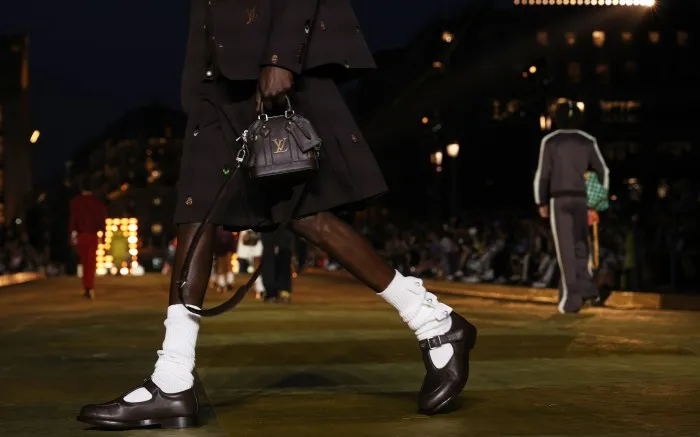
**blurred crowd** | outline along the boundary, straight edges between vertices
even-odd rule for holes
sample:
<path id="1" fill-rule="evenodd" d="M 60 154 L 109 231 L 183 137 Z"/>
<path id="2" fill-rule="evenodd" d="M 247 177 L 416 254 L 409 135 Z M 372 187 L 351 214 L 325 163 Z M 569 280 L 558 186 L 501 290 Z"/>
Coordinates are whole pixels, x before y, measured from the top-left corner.
<path id="1" fill-rule="evenodd" d="M 0 252 L 0 275 L 25 272 L 35 272 L 43 270 L 47 264 L 47 254 L 42 251 L 36 249 L 31 242 L 28 233 L 21 226 L 13 225 L 12 226 L 0 225 L 0 246 L 2 249 Z"/>
<path id="2" fill-rule="evenodd" d="M 368 223 L 361 216 L 354 220 L 348 219 L 398 271 L 409 275 L 469 283 L 488 283 L 521 285 L 538 288 L 556 287 L 559 277 L 555 249 L 548 221 L 535 217 L 534 209 L 528 213 L 521 211 L 471 211 L 445 222 L 405 221 L 386 213 Z M 622 206 L 620 202 L 613 202 L 611 209 L 602 214 L 599 229 L 599 253 L 596 277 L 599 287 L 617 290 L 670 292 L 697 292 L 700 288 L 700 204 L 694 196 L 690 201 L 670 204 L 659 201 L 645 205 L 645 209 Z M 8 222 L 0 225 L 0 275 L 21 272 L 43 272 L 49 275 L 73 272 L 66 260 L 76 264 L 74 251 L 69 247 L 58 251 L 52 248 L 48 234 L 30 233 L 23 223 Z M 335 271 L 339 266 L 318 249 L 297 240 L 295 255 L 295 269 L 300 272 L 304 266 L 313 266 Z M 144 244 L 140 249 L 139 258 L 144 260 L 148 271 L 167 271 L 174 254 L 175 246 L 173 240 L 161 249 Z M 57 241 L 68 240 L 61 233 Z"/>
<path id="3" fill-rule="evenodd" d="M 388 220 L 381 226 L 365 226 L 357 224 L 378 251 L 400 272 L 418 277 L 470 283 L 487 283 L 519 285 L 537 288 L 553 288 L 557 286 L 559 275 L 555 248 L 548 219 L 526 218 L 510 210 L 494 214 L 480 213 L 453 219 L 446 223 L 404 223 Z M 658 210 L 645 214 L 623 214 L 614 210 L 603 214 L 598 229 L 598 254 L 595 274 L 598 285 L 601 289 L 640 291 L 696 291 L 700 281 L 700 234 L 697 221 L 693 215 L 680 215 L 667 211 Z M 332 270 L 339 267 L 318 252 L 313 263 Z"/>

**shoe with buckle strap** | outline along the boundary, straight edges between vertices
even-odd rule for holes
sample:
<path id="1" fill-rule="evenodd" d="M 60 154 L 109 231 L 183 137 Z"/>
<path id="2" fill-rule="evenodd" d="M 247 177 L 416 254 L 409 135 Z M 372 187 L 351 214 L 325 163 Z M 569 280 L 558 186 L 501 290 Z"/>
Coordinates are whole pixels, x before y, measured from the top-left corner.
<path id="1" fill-rule="evenodd" d="M 476 327 L 453 311 L 450 315 L 452 323 L 450 330 L 444 334 L 419 341 L 426 373 L 419 395 L 419 410 L 421 414 L 433 415 L 442 411 L 458 398 L 467 383 L 469 372 L 469 358 L 476 341 L 477 331 Z M 446 344 L 451 344 L 453 348 L 453 355 L 445 366 L 439 369 L 435 367 L 430 356 L 430 351 Z"/>
<path id="2" fill-rule="evenodd" d="M 185 428 L 197 426 L 198 402 L 194 388 L 171 394 L 163 392 L 149 377 L 143 384 L 121 397 L 106 403 L 88 405 L 82 408 L 77 420 L 99 428 L 125 429 L 148 428 L 152 427 L 169 428 Z M 141 402 L 129 402 L 124 399 L 128 394 L 143 387 L 151 393 L 151 398 Z"/>

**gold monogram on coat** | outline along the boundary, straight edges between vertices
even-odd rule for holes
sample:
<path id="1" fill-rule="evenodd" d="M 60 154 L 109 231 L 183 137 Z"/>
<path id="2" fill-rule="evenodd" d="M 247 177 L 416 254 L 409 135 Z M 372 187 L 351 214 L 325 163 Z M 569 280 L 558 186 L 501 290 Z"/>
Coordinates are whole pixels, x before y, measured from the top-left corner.
<path id="1" fill-rule="evenodd" d="M 257 13 L 256 6 L 251 6 L 253 7 L 246 8 L 246 15 L 247 21 L 246 19 L 246 24 L 250 24 L 254 22 L 255 21 L 257 17 Z"/>
<path id="2" fill-rule="evenodd" d="M 275 151 L 273 153 L 275 154 L 287 152 L 288 148 L 286 145 L 286 142 L 287 138 L 281 138 L 279 139 L 273 139 L 273 141 L 276 147 Z"/>

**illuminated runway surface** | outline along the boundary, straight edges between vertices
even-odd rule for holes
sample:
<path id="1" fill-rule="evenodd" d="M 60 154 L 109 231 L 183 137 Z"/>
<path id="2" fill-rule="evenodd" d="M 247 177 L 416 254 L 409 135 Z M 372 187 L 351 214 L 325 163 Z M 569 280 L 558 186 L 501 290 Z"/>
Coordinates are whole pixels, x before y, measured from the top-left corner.
<path id="1" fill-rule="evenodd" d="M 393 310 L 353 280 L 329 276 L 311 276 L 296 280 L 293 304 L 286 306 L 246 301 L 232 313 L 203 322 L 198 351 L 198 373 L 204 404 L 202 429 L 129 431 L 118 435 L 347 437 L 479 436 L 700 436 L 700 314 L 652 311 L 592 310 L 576 317 L 553 314 L 554 307 L 454 297 L 445 299 L 480 328 L 471 379 L 458 411 L 430 418 L 416 414 L 415 398 L 424 372 L 415 340 Z M 167 279 L 157 275 L 138 278 L 98 278 L 97 300 L 90 302 L 82 300 L 76 279 L 46 280 L 0 290 L 0 427 L 2 435 L 18 437 L 98 435 L 99 431 L 88 430 L 73 419 L 83 403 L 107 400 L 140 383 L 151 371 L 162 338 Z M 210 292 L 209 306 L 223 297 Z"/>

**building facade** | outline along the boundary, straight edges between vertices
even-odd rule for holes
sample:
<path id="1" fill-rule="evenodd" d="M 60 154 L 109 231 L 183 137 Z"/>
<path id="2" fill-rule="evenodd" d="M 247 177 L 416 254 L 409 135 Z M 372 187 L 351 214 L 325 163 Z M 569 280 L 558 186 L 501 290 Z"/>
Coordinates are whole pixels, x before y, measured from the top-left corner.
<path id="1" fill-rule="evenodd" d="M 31 131 L 29 105 L 29 41 L 27 36 L 0 36 L 0 224 L 8 220 L 21 219 L 25 213 L 27 198 L 31 190 L 31 143 L 38 141 L 38 133 L 33 136 Z"/>
<path id="2" fill-rule="evenodd" d="M 107 200 L 109 218 L 114 219 L 127 218 L 138 225 L 138 244 L 139 262 L 148 270 L 153 258 L 161 258 L 173 233 L 172 217 L 175 207 L 175 187 L 178 176 L 182 146 L 182 138 L 185 128 L 185 115 L 181 112 L 155 104 L 133 110 L 106 128 L 100 136 L 89 141 L 76 152 L 74 160 L 67 166 L 73 179 L 80 178 L 87 181 L 96 193 Z"/>
<path id="3" fill-rule="evenodd" d="M 432 185 L 437 192 L 450 191 L 451 177 L 444 178 L 451 171 L 457 172 L 457 184 L 463 195 L 462 204 L 477 202 L 491 206 L 531 199 L 529 184 L 520 183 L 533 177 L 540 138 L 556 127 L 549 116 L 549 107 L 560 98 L 574 99 L 586 112 L 587 129 L 598 137 L 602 151 L 613 171 L 615 189 L 623 190 L 631 179 L 635 187 L 653 186 L 668 178 L 694 178 L 700 139 L 692 121 L 700 91 L 696 87 L 700 74 L 691 64 L 700 51 L 692 20 L 700 3 L 681 0 L 662 2 L 616 0 L 518 0 L 509 8 L 467 9 L 460 20 L 429 25 L 431 31 L 409 45 L 387 73 L 378 72 L 370 81 L 376 89 L 388 89 L 399 71 L 412 74 L 410 90 L 394 94 L 381 109 L 375 108 L 363 124 L 367 138 L 381 149 L 380 154 L 395 156 L 399 147 L 406 156 L 419 149 L 421 155 L 410 176 L 394 182 L 404 188 L 417 175 L 442 170 Z M 437 168 L 429 156 L 455 142 L 461 143 L 459 157 L 450 160 L 444 152 L 444 163 Z M 402 164 L 405 174 L 410 166 Z M 372 97 L 380 91 L 366 93 Z"/>
<path id="4" fill-rule="evenodd" d="M 700 138 L 693 126 L 692 116 L 700 93 L 695 85 L 700 78 L 700 71 L 693 67 L 692 60 L 700 53 L 691 21 L 693 5 L 680 2 L 661 4 L 657 7 L 631 7 L 625 2 L 614 2 L 619 6 L 579 7 L 559 7 L 545 4 L 533 6 L 529 4 L 520 6 L 515 13 L 528 18 L 539 15 L 546 17 L 530 35 L 534 40 L 537 56 L 521 73 L 524 82 L 535 82 L 534 87 L 542 90 L 544 108 L 540 117 L 541 130 L 549 130 L 550 123 L 546 106 L 562 96 L 576 100 L 586 112 L 587 128 L 599 138 L 601 149 L 610 165 L 615 168 L 618 184 L 631 179 L 655 184 L 661 179 L 694 177 L 693 162 L 700 158 Z M 586 12 L 567 22 L 565 16 L 574 14 L 573 9 L 582 9 Z M 652 3 L 640 1 L 636 4 L 648 5 Z"/>

